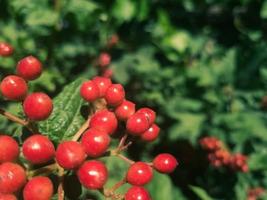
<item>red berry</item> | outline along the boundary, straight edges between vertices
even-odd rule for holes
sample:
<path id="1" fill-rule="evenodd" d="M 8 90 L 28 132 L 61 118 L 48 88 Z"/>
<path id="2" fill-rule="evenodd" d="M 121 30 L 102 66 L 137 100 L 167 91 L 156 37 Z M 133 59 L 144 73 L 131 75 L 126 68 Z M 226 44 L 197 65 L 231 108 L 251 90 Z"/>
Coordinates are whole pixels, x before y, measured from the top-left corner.
<path id="1" fill-rule="evenodd" d="M 107 78 L 111 78 L 113 74 L 113 70 L 111 69 L 105 69 L 102 73 L 102 75 L 100 76 Z"/>
<path id="2" fill-rule="evenodd" d="M 0 56 L 9 56 L 13 54 L 13 50 L 14 50 L 12 46 L 9 44 L 4 42 L 0 42 Z"/>
<path id="3" fill-rule="evenodd" d="M 19 165 L 14 163 L 7 162 L 0 165 L 0 193 L 6 194 L 9 193 L 13 193 L 19 190 L 26 182 L 26 174 L 23 168 Z"/>
<path id="4" fill-rule="evenodd" d="M 148 130 L 149 126 L 150 126 L 149 123 L 148 119 L 144 113 L 135 113 L 127 120 L 126 127 L 127 130 L 130 134 L 138 136 L 142 134 L 147 130 Z"/>
<path id="5" fill-rule="evenodd" d="M 113 34 L 109 39 L 107 45 L 109 48 L 110 48 L 117 44 L 119 40 L 119 36 L 117 34 Z"/>
<path id="6" fill-rule="evenodd" d="M 111 61 L 111 57 L 108 53 L 102 52 L 104 53 L 101 53 L 98 59 L 98 63 L 100 67 L 105 67 L 109 65 Z"/>
<path id="7" fill-rule="evenodd" d="M 24 79 L 18 76 L 13 75 L 9 75 L 3 79 L 0 86 L 2 95 L 9 100 L 13 100 L 18 101 L 23 100 L 26 96 L 28 91 L 28 87 L 27 84 Z"/>
<path id="8" fill-rule="evenodd" d="M 15 160 L 18 158 L 19 154 L 19 148 L 18 144 L 12 137 L 5 135 L 0 135 L 0 163 L 16 161 Z"/>
<path id="9" fill-rule="evenodd" d="M 0 200 L 17 200 L 16 196 L 12 194 L 0 194 Z"/>
<path id="10" fill-rule="evenodd" d="M 53 108 L 53 103 L 49 96 L 44 93 L 38 92 L 37 93 L 33 93 L 27 96 L 23 103 L 23 106 L 24 112 L 28 118 L 32 120 L 39 121 L 44 120 L 48 118 L 52 112 Z"/>
<path id="11" fill-rule="evenodd" d="M 105 109 L 106 110 L 102 110 L 95 113 L 92 117 L 89 124 L 90 127 L 93 127 L 104 131 L 110 135 L 114 133 L 117 128 L 118 124 L 118 122 L 114 113 L 109 111 Z"/>
<path id="12" fill-rule="evenodd" d="M 49 139 L 48 137 L 38 134 L 31 136 L 25 140 L 23 144 L 22 149 L 23 154 L 27 160 L 34 164 L 43 164 L 49 161 L 54 157 L 55 153 L 55 149 L 53 144 Z"/>
<path id="13" fill-rule="evenodd" d="M 153 124 L 150 128 L 141 135 L 141 138 L 142 140 L 150 142 L 155 140 L 155 138 L 156 140 L 159 134 L 160 130 L 160 128 L 155 124 Z"/>
<path id="14" fill-rule="evenodd" d="M 100 97 L 100 94 L 98 86 L 93 81 L 89 80 L 89 81 L 84 82 L 81 87 L 80 90 L 80 94 L 83 99 L 89 102 L 95 101 L 96 99 Z"/>
<path id="15" fill-rule="evenodd" d="M 152 109 L 148 108 L 142 108 L 138 110 L 137 113 L 142 113 L 146 114 L 147 117 L 150 125 L 151 125 L 155 122 L 156 116 L 156 114 Z"/>
<path id="16" fill-rule="evenodd" d="M 98 157 L 105 153 L 108 148 L 110 143 L 110 139 L 109 135 L 105 132 L 101 130 L 99 130 L 95 128 L 91 128 L 85 132 L 82 137 L 81 142 L 82 146 L 84 147 L 85 151 L 89 157 L 94 157 L 92 158 Z"/>
<path id="17" fill-rule="evenodd" d="M 95 77 L 94 77 L 92 81 L 96 84 L 99 90 L 99 97 L 104 97 L 107 90 L 111 85 L 112 83 L 110 79 L 108 78 L 97 76 Z"/>
<path id="18" fill-rule="evenodd" d="M 42 65 L 40 61 L 36 58 L 33 56 L 27 56 L 19 61 L 17 65 L 17 74 L 23 78 L 27 80 L 34 80 L 38 78 L 41 75 L 42 71 Z"/>
<path id="19" fill-rule="evenodd" d="M 128 170 L 126 177 L 127 178 L 127 182 L 133 185 L 140 186 L 144 185 L 151 181 L 151 180 L 153 176 L 153 171 L 151 167 L 147 164 L 143 162 L 137 162 L 133 164 L 132 164 Z"/>
<path id="20" fill-rule="evenodd" d="M 155 159 L 153 161 L 153 167 L 158 171 L 162 173 L 170 173 L 174 171 L 178 164 L 178 163 L 175 157 L 170 154 L 166 153 L 162 153 L 155 157 Z"/>
<path id="21" fill-rule="evenodd" d="M 222 148 L 222 142 L 218 139 L 215 137 L 209 136 L 211 137 L 205 137 L 200 140 L 200 144 L 202 148 L 208 151 L 214 151 L 218 150 Z"/>
<path id="22" fill-rule="evenodd" d="M 74 169 L 80 166 L 84 161 L 86 157 L 86 155 L 83 148 L 80 143 L 73 141 L 64 141 L 66 142 L 62 142 L 57 148 L 56 153 L 56 159 L 59 165 L 65 169 Z"/>
<path id="23" fill-rule="evenodd" d="M 50 179 L 46 177 L 38 176 L 40 177 L 35 177 L 30 180 L 29 181 L 25 186 L 23 190 L 23 196 L 24 200 L 50 200 L 53 194 L 53 185 Z"/>
<path id="24" fill-rule="evenodd" d="M 150 194 L 149 193 L 145 188 L 137 186 L 133 186 L 130 188 L 129 189 L 125 195 L 125 200 L 151 200 Z"/>
<path id="25" fill-rule="evenodd" d="M 125 92 L 123 86 L 120 84 L 112 84 L 107 90 L 105 95 L 105 99 L 108 105 L 113 106 L 117 106 L 121 104 L 124 100 L 125 96 Z"/>
<path id="26" fill-rule="evenodd" d="M 130 101 L 124 100 L 117 108 L 116 106 L 115 113 L 118 119 L 124 121 L 126 120 L 135 113 L 135 104 Z"/>
<path id="27" fill-rule="evenodd" d="M 99 161 L 92 160 L 90 161 L 86 161 L 79 169 L 77 173 L 79 180 L 83 186 L 84 186 L 89 189 L 101 189 L 104 185 L 106 182 L 108 177 L 108 173 L 107 169 L 103 163 Z"/>

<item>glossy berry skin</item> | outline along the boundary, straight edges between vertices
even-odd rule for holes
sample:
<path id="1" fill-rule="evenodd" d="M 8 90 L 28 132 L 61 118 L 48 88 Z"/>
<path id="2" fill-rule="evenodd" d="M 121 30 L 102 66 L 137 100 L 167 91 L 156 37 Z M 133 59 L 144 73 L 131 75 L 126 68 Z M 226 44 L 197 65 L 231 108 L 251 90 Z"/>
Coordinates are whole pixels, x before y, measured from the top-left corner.
<path id="1" fill-rule="evenodd" d="M 117 106 L 121 104 L 124 100 L 125 96 L 125 92 L 123 86 L 120 84 L 112 84 L 107 90 L 104 98 L 105 98 L 106 101 L 108 105 L 113 106 Z"/>
<path id="2" fill-rule="evenodd" d="M 0 193 L 6 194 L 11 193 L 13 193 L 19 190 L 26 182 L 26 174 L 24 169 L 19 165 L 14 163 L 8 162 L 7 162 L 0 165 Z"/>
<path id="3" fill-rule="evenodd" d="M 145 188 L 137 186 L 133 186 L 126 192 L 125 196 L 125 200 L 151 200 L 150 194 L 149 193 Z"/>
<path id="4" fill-rule="evenodd" d="M 82 98 L 86 101 L 91 102 L 95 101 L 96 99 L 100 97 L 100 94 L 98 86 L 93 81 L 89 80 L 89 81 L 84 82 L 81 87 L 80 90 L 80 94 Z"/>
<path id="5" fill-rule="evenodd" d="M 28 91 L 28 87 L 27 84 L 24 79 L 18 76 L 13 75 L 9 75 L 2 80 L 0 87 L 2 95 L 9 100 L 19 101 L 23 100 L 26 96 Z"/>
<path id="6" fill-rule="evenodd" d="M 12 137 L 5 135 L 0 135 L 0 163 L 8 162 L 12 162 L 16 160 L 18 158 L 19 154 L 19 147 L 17 142 Z"/>
<path id="7" fill-rule="evenodd" d="M 101 161 L 91 160 L 90 161 L 86 161 L 79 169 L 77 173 L 79 180 L 82 185 L 88 189 L 101 189 L 104 185 L 106 183 L 108 176 L 108 172 L 106 166 Z"/>
<path id="8" fill-rule="evenodd" d="M 110 135 L 114 133 L 117 128 L 118 124 L 117 118 L 116 117 L 114 113 L 109 111 L 105 109 L 100 111 L 99 111 L 94 114 L 91 119 L 89 123 L 89 127 L 93 127 L 98 129 L 101 130 L 105 131 L 106 133 Z"/>
<path id="9" fill-rule="evenodd" d="M 156 118 L 156 114 L 152 109 L 148 108 L 142 108 L 138 110 L 137 113 L 144 113 L 148 118 L 148 119 L 150 126 L 154 123 Z"/>
<path id="10" fill-rule="evenodd" d="M 137 186 L 141 186 L 146 184 L 151 181 L 151 180 L 153 177 L 153 171 L 151 167 L 147 164 L 143 162 L 137 162 L 133 164 L 132 164 L 128 170 L 126 177 L 128 183 Z"/>
<path id="11" fill-rule="evenodd" d="M 150 125 L 148 119 L 144 113 L 136 113 L 130 117 L 127 121 L 126 125 L 126 129 L 131 135 L 138 136 L 142 134 L 147 130 L 148 130 Z"/>
<path id="12" fill-rule="evenodd" d="M 16 68 L 17 74 L 26 80 L 28 80 L 28 81 L 37 79 L 41 75 L 42 71 L 42 65 L 40 61 L 36 58 L 33 56 L 27 56 L 19 61 Z"/>
<path id="13" fill-rule="evenodd" d="M 105 131 L 96 129 L 97 128 L 91 128 L 85 132 L 82 137 L 81 142 L 82 146 L 83 146 L 86 153 L 89 157 L 95 158 L 100 156 L 104 154 L 107 150 L 109 146 L 110 142 L 110 137 Z"/>
<path id="14" fill-rule="evenodd" d="M 37 134 L 27 138 L 24 142 L 22 147 L 22 151 L 25 158 L 33 164 L 42 164 L 46 163 L 52 159 L 54 159 L 53 158 L 55 154 L 55 149 L 53 144 L 49 139 L 48 137 L 38 134 Z"/>
<path id="15" fill-rule="evenodd" d="M 14 50 L 12 46 L 9 44 L 4 42 L 0 42 L 0 56 L 4 56 L 4 57 L 12 55 Z"/>
<path id="16" fill-rule="evenodd" d="M 44 120 L 48 118 L 52 112 L 53 108 L 53 103 L 50 97 L 44 93 L 38 92 L 37 93 L 33 93 L 27 96 L 23 103 L 23 108 L 24 112 L 28 118 L 35 121 L 39 121 Z"/>
<path id="17" fill-rule="evenodd" d="M 117 108 L 116 106 L 115 113 L 116 115 L 119 120 L 125 121 L 131 116 L 135 113 L 135 105 L 134 103 L 130 101 L 124 100 Z"/>
<path id="18" fill-rule="evenodd" d="M 97 86 L 99 90 L 99 97 L 104 97 L 107 90 L 111 85 L 112 83 L 110 79 L 108 78 L 97 76 L 92 79 L 92 80 Z"/>
<path id="19" fill-rule="evenodd" d="M 175 157 L 170 154 L 166 153 L 162 153 L 155 157 L 155 159 L 153 161 L 153 167 L 158 171 L 162 173 L 170 173 L 174 171 L 178 164 L 178 163 Z"/>
<path id="20" fill-rule="evenodd" d="M 102 52 L 104 53 L 101 53 L 98 59 L 98 63 L 100 67 L 105 67 L 109 65 L 111 61 L 111 57 L 108 53 Z"/>
<path id="21" fill-rule="evenodd" d="M 50 179 L 46 177 L 41 176 L 37 176 L 28 181 L 23 190 L 23 196 L 24 200 L 50 200 L 53 194 L 53 185 Z"/>
<path id="22" fill-rule="evenodd" d="M 0 194 L 0 200 L 17 200 L 16 196 L 12 194 Z"/>
<path id="23" fill-rule="evenodd" d="M 144 141 L 151 142 L 157 139 L 158 135 L 159 135 L 160 129 L 156 124 L 152 124 L 152 126 L 141 135 L 141 139 Z"/>
<path id="24" fill-rule="evenodd" d="M 59 144 L 59 145 L 56 151 L 56 159 L 59 165 L 65 169 L 74 169 L 80 166 L 84 161 L 86 157 L 85 151 L 80 143 L 73 141 L 66 141 Z"/>

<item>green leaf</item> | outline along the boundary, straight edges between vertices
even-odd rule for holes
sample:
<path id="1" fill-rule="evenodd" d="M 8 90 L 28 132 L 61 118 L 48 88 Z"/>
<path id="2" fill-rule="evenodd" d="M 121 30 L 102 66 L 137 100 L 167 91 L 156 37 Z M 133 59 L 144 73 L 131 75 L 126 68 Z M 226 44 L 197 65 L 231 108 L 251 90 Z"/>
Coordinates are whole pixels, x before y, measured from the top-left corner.
<path id="1" fill-rule="evenodd" d="M 49 10 L 40 9 L 30 12 L 26 19 L 26 24 L 30 26 L 54 26 L 58 19 L 58 14 L 56 12 Z"/>
<path id="2" fill-rule="evenodd" d="M 117 20 L 123 22 L 123 21 L 127 21 L 131 20 L 134 16 L 136 12 L 136 9 L 134 1 L 129 0 L 125 0 L 121 1 L 122 0 L 116 0 L 114 6 L 113 4 L 112 12 L 113 16 L 117 18 Z"/>
<path id="3" fill-rule="evenodd" d="M 262 9 L 261 7 L 260 14 L 261 18 L 266 19 L 267 17 L 267 0 L 265 0 L 263 4 L 262 5 Z"/>
<path id="4" fill-rule="evenodd" d="M 213 198 L 211 198 L 205 190 L 199 187 L 195 186 L 189 186 L 192 191 L 202 200 L 213 200 Z"/>
<path id="5" fill-rule="evenodd" d="M 80 86 L 83 80 L 84 79 L 77 79 L 77 80 L 66 86 L 60 94 L 53 100 L 54 108 L 52 113 L 48 120 L 44 121 L 39 124 L 40 130 L 41 133 L 49 136 L 54 142 L 58 143 L 62 140 L 69 140 L 78 130 L 84 122 L 86 120 L 82 116 L 80 112 L 81 108 L 83 104 L 83 101 L 79 94 Z"/>

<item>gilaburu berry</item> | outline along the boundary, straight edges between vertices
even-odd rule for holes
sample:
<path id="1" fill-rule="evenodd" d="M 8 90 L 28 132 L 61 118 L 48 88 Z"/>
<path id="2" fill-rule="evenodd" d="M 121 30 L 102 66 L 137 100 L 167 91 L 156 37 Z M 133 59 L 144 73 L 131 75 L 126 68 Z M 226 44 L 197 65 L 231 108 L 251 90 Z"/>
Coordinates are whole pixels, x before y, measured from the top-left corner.
<path id="1" fill-rule="evenodd" d="M 16 196 L 12 194 L 0 194 L 0 200 L 17 200 Z"/>
<path id="2" fill-rule="evenodd" d="M 9 44 L 5 42 L 0 42 L 0 56 L 8 56 L 12 55 L 14 50 L 12 46 Z"/>
<path id="3" fill-rule="evenodd" d="M 142 134 L 148 129 L 150 125 L 149 124 L 148 118 L 147 118 L 146 114 L 142 113 L 135 113 L 128 119 L 126 125 L 126 129 L 129 133 L 133 135 L 138 136 Z"/>
<path id="4" fill-rule="evenodd" d="M 105 67 L 109 65 L 111 61 L 111 57 L 110 54 L 106 53 L 107 52 L 103 52 L 99 55 L 98 62 L 99 66 L 101 67 Z"/>
<path id="5" fill-rule="evenodd" d="M 135 113 L 135 104 L 133 102 L 126 100 L 124 100 L 117 108 L 116 106 L 115 113 L 116 115 L 119 120 L 125 121 L 131 116 Z"/>
<path id="6" fill-rule="evenodd" d="M 117 106 L 121 104 L 124 100 L 125 96 L 125 92 L 123 86 L 120 84 L 112 84 L 107 90 L 104 98 L 105 98 L 106 101 L 108 105 L 113 106 Z"/>
<path id="7" fill-rule="evenodd" d="M 125 200 L 151 200 L 150 194 L 149 193 L 145 188 L 137 186 L 131 186 L 133 187 L 129 188 L 125 195 Z"/>
<path id="8" fill-rule="evenodd" d="M 42 71 L 42 65 L 40 61 L 36 58 L 33 56 L 28 56 L 22 59 L 18 62 L 16 70 L 17 70 L 17 74 L 26 80 L 34 80 L 38 78 L 41 75 Z"/>
<path id="9" fill-rule="evenodd" d="M 110 79 L 108 78 L 103 77 L 99 76 L 97 76 L 92 79 L 92 80 L 97 86 L 99 90 L 99 97 L 104 97 L 108 88 L 110 87 L 112 83 Z"/>
<path id="10" fill-rule="evenodd" d="M 152 109 L 148 108 L 144 107 L 146 108 L 142 108 L 137 111 L 137 113 L 144 113 L 147 117 L 150 125 L 151 125 L 155 122 L 156 116 L 156 114 Z"/>
<path id="11" fill-rule="evenodd" d="M 177 160 L 176 159 L 173 155 L 166 153 L 162 153 L 155 157 L 155 159 L 153 161 L 153 167 L 158 171 L 162 173 L 170 173 L 174 171 L 178 164 Z"/>
<path id="12" fill-rule="evenodd" d="M 16 161 L 15 160 L 18 158 L 19 154 L 19 147 L 17 142 L 10 136 L 4 135 L 0 135 L 0 163 Z"/>
<path id="13" fill-rule="evenodd" d="M 141 139 L 144 141 L 150 142 L 156 140 L 159 134 L 160 130 L 160 129 L 156 124 L 152 124 L 152 126 L 141 135 Z"/>
<path id="14" fill-rule="evenodd" d="M 151 167 L 147 164 L 143 162 L 137 162 L 133 164 L 129 167 L 129 168 L 127 172 L 126 178 L 128 183 L 129 183 L 136 186 L 141 186 L 146 184 L 152 180 L 153 176 L 153 171 Z"/>
<path id="15" fill-rule="evenodd" d="M 99 99 L 100 94 L 98 86 L 92 81 L 91 80 L 84 82 L 81 86 L 80 90 L 80 94 L 83 99 L 89 102 L 95 101 L 98 97 Z"/>

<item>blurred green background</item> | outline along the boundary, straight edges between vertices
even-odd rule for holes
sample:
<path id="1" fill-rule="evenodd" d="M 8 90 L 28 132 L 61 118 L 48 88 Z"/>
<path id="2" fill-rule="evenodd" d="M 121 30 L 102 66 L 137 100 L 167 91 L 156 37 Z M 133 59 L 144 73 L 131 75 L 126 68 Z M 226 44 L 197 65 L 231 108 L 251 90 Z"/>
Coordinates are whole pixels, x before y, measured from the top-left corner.
<path id="1" fill-rule="evenodd" d="M 149 0 L 42 0 L 0 0 L 0 41 L 8 42 L 15 47 L 15 56 L 8 58 L 0 58 L 1 79 L 8 74 L 15 73 L 16 61 L 31 54 L 37 57 L 42 61 L 45 70 L 42 76 L 31 84 L 31 91 L 44 91 L 54 97 L 69 83 L 80 77 L 90 78 L 98 73 L 93 63 L 101 52 L 108 52 L 112 58 L 110 67 L 113 71 L 113 81 L 125 85 L 128 99 L 136 102 L 138 107 L 148 106 L 157 111 L 157 122 L 161 128 L 160 139 L 150 145 L 138 142 L 130 148 L 129 155 L 136 160 L 150 160 L 160 152 L 171 152 L 178 158 L 180 165 L 173 175 L 167 176 L 156 174 L 153 183 L 148 186 L 154 200 L 213 199 L 246 200 L 249 188 L 260 187 L 267 188 L 267 116 L 265 111 L 267 107 L 267 100 L 263 101 L 267 86 L 267 0 Z M 248 156 L 249 173 L 236 173 L 223 169 L 215 169 L 209 166 L 205 156 L 198 144 L 199 138 L 209 134 L 220 138 L 232 152 L 240 152 Z M 0 131 L 15 134 L 21 131 L 16 125 L 12 125 L 1 117 Z M 124 165 L 112 160 L 108 165 L 114 172 L 110 175 L 116 177 L 118 172 Z M 118 34 L 119 42 L 112 48 L 106 49 L 107 40 L 114 34 Z M 8 103 L 2 99 L 1 106 L 5 106 L 12 112 L 20 112 L 18 105 Z M 82 191 L 79 187 L 74 193 L 67 195 L 66 199 L 78 199 Z"/>

